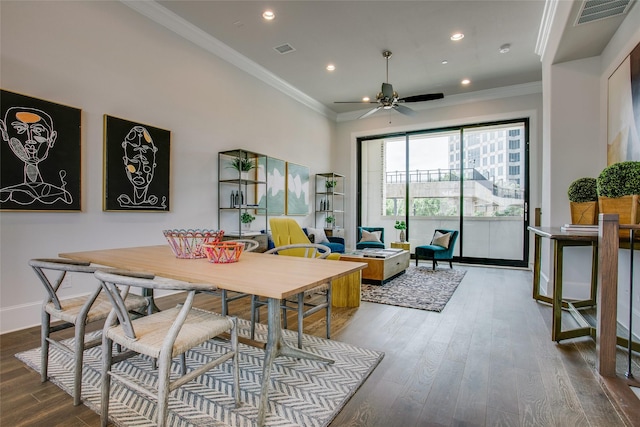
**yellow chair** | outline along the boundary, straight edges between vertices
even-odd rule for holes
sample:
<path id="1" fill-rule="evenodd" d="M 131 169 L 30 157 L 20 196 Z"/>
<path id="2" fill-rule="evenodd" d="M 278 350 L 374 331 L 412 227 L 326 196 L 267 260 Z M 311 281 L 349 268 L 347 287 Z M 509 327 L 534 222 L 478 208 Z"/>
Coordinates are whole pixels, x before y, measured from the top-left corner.
<path id="1" fill-rule="evenodd" d="M 270 224 L 272 239 L 276 248 L 280 246 L 295 244 L 310 244 L 311 242 L 298 223 L 293 218 L 281 218 L 270 218 Z M 290 250 L 280 252 L 281 255 L 305 257 L 305 249 L 288 249 Z M 336 253 L 332 253 L 326 258 L 329 259 L 336 260 L 340 258 L 340 254 Z"/>

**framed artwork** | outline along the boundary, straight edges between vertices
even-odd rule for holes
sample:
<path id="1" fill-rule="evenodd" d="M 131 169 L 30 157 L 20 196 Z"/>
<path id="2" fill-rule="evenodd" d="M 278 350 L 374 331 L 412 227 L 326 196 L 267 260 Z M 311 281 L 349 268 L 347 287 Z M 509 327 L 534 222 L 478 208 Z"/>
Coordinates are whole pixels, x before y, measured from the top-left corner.
<path id="1" fill-rule="evenodd" d="M 640 161 L 640 44 L 638 44 L 608 79 L 608 109 L 607 132 L 607 165 L 625 161 Z"/>
<path id="2" fill-rule="evenodd" d="M 37 211 L 52 211 L 56 212 L 81 210 L 81 110 L 76 108 L 39 99 L 0 89 L 0 131 L 2 139 L 0 146 L 0 210 Z"/>
<path id="3" fill-rule="evenodd" d="M 287 171 L 286 188 L 286 215 L 308 215 L 310 212 L 310 184 L 309 179 L 310 173 L 308 167 L 299 165 L 293 163 L 287 162 L 286 167 Z"/>
<path id="4" fill-rule="evenodd" d="M 104 114 L 104 192 L 103 211 L 127 211 L 168 212 L 170 208 L 170 131 L 110 116 Z"/>
<path id="5" fill-rule="evenodd" d="M 266 192 L 264 186 L 257 186 L 257 198 L 259 207 L 263 208 L 267 206 L 267 215 L 283 215 L 285 212 L 285 184 L 286 170 L 285 161 L 269 157 L 259 157 L 257 165 L 257 181 L 267 181 Z"/>

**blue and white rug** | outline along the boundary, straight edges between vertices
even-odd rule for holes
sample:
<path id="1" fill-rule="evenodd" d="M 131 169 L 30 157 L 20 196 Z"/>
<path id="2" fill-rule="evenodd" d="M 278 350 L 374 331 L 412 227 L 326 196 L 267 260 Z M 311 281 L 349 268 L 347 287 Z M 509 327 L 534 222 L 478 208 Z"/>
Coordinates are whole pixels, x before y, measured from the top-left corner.
<path id="1" fill-rule="evenodd" d="M 314 361 L 284 357 L 277 358 L 272 371 L 267 414 L 265 420 L 265 426 L 328 426 L 335 417 L 384 357 L 384 353 L 365 349 L 337 341 L 303 335 L 303 349 L 333 359 L 336 363 L 329 365 Z M 169 426 L 223 426 L 242 427 L 255 425 L 261 382 L 264 353 L 262 349 L 240 344 L 240 373 L 241 407 L 235 408 L 233 404 L 231 366 L 229 362 L 217 367 L 173 392 L 169 401 Z M 112 423 L 118 426 L 153 426 L 156 403 L 113 381 L 109 414 Z M 101 346 L 85 351 L 82 396 L 84 405 L 100 413 L 101 350 Z M 68 393 L 73 389 L 72 358 L 54 347 L 50 347 L 49 379 Z M 156 384 L 156 371 L 151 371 L 151 360 L 137 356 L 117 364 L 112 368 L 125 372 L 143 383 Z M 228 341 L 212 340 L 187 353 L 187 364 L 193 368 L 228 348 Z M 16 354 L 16 357 L 36 371 L 40 372 L 40 348 Z M 297 333 L 283 330 L 284 339 L 293 346 L 297 346 Z M 248 336 L 250 323 L 239 318 L 240 336 Z M 259 324 L 256 328 L 256 339 L 266 341 L 266 326 Z M 174 363 L 174 372 L 178 375 L 180 371 L 179 364 Z"/>

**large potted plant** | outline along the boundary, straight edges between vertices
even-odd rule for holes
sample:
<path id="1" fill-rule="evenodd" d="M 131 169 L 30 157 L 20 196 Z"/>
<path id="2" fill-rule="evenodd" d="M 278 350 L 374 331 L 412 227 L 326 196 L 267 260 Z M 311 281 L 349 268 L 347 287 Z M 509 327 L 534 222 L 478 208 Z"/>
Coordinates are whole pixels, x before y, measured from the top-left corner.
<path id="1" fill-rule="evenodd" d="M 640 210 L 638 207 L 640 191 L 640 162 L 636 161 L 626 161 L 613 164 L 606 167 L 600 174 L 597 179 L 597 188 L 599 208 L 601 213 L 618 213 L 620 224 L 638 224 L 640 221 Z M 628 230 L 622 230 L 619 236 L 624 237 L 629 235 Z"/>
<path id="2" fill-rule="evenodd" d="M 593 225 L 597 223 L 598 217 L 598 206 L 597 179 L 590 177 L 584 177 L 576 180 L 571 183 L 568 189 L 568 197 L 570 201 L 571 215 L 571 224 L 578 224 Z"/>

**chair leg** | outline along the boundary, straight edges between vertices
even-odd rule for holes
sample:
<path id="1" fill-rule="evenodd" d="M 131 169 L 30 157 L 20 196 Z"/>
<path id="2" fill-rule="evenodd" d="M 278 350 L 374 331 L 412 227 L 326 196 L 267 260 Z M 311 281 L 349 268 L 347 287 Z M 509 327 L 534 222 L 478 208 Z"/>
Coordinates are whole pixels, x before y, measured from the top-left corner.
<path id="1" fill-rule="evenodd" d="M 252 294 L 251 299 L 251 321 L 250 338 L 253 340 L 255 336 L 255 323 L 260 319 L 258 319 L 256 314 L 256 310 L 258 310 L 257 301 L 257 296 Z"/>
<path id="2" fill-rule="evenodd" d="M 418 264 L 419 256 L 417 250 L 415 253 L 415 265 L 417 268 Z"/>
<path id="3" fill-rule="evenodd" d="M 102 375 L 101 398 L 101 427 L 107 427 L 108 423 L 108 418 L 109 402 L 111 378 L 110 374 L 112 358 L 112 340 L 111 340 L 103 336 L 102 353 Z"/>
<path id="4" fill-rule="evenodd" d="M 170 389 L 170 375 L 171 357 L 161 353 L 158 359 L 159 366 L 158 373 L 158 386 L 157 409 L 156 411 L 157 417 L 156 423 L 157 427 L 163 427 L 167 425 L 168 409 L 168 404 Z"/>
<path id="5" fill-rule="evenodd" d="M 47 312 L 43 310 L 42 314 L 41 335 L 41 382 L 46 382 L 48 378 L 48 364 L 49 346 L 50 324 L 50 316 Z"/>
<path id="6" fill-rule="evenodd" d="M 239 367 L 238 344 L 238 326 L 237 317 L 230 318 L 233 324 L 233 326 L 231 333 L 231 349 L 234 354 L 233 357 L 232 364 L 234 385 L 233 389 L 235 406 L 238 407 L 240 406 L 240 399 L 239 376 Z"/>
<path id="7" fill-rule="evenodd" d="M 452 260 L 449 260 L 450 268 L 452 269 L 453 268 L 452 265 Z"/>
<path id="8" fill-rule="evenodd" d="M 304 308 L 304 292 L 298 294 L 298 348 L 302 350 L 302 336 L 303 332 Z"/>
<path id="9" fill-rule="evenodd" d="M 432 269 L 435 270 L 436 268 L 437 263 L 434 257 L 433 259 L 433 264 Z"/>
<path id="10" fill-rule="evenodd" d="M 222 316 L 227 316 L 228 312 L 227 292 L 227 290 L 223 289 L 222 288 L 221 292 Z"/>
<path id="11" fill-rule="evenodd" d="M 73 391 L 74 405 L 75 406 L 81 405 L 81 393 L 82 381 L 83 361 L 84 343 L 85 327 L 85 323 L 84 319 L 78 319 L 80 320 L 78 324 L 76 324 L 75 331 L 74 360 L 75 358 Z"/>
<path id="12" fill-rule="evenodd" d="M 327 326 L 326 335 L 326 339 L 330 339 L 331 319 L 331 315 L 332 293 L 332 288 L 331 284 L 330 284 L 326 294 L 326 305 L 327 303 L 326 312 L 326 328 Z"/>

